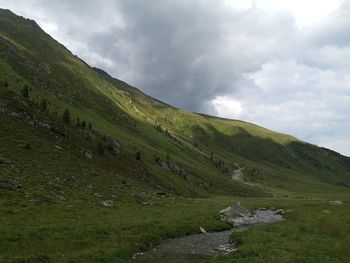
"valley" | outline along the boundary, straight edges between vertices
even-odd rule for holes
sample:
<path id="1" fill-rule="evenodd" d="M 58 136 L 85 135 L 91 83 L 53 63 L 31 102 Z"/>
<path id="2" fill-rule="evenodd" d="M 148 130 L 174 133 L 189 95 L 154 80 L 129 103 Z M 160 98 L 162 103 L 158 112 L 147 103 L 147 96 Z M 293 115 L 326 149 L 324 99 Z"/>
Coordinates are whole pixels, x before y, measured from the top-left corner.
<path id="1" fill-rule="evenodd" d="M 245 231 L 232 234 L 231 238 L 237 245 L 237 250 L 232 253 L 203 259 L 195 258 L 193 262 L 347 262 L 350 255 L 347 248 L 350 240 L 350 158 L 328 149 L 304 142 L 292 136 L 276 132 L 244 121 L 224 119 L 179 109 L 148 96 L 139 90 L 99 69 L 91 67 L 42 30 L 34 21 L 16 15 L 8 10 L 0 9 L 0 262 L 128 262 L 135 253 L 148 250 L 164 240 L 199 233 L 202 226 L 208 232 L 228 230 L 233 226 L 220 219 L 219 211 L 238 201 L 252 210 L 263 207 L 289 210 L 283 222 L 252 227 Z"/>

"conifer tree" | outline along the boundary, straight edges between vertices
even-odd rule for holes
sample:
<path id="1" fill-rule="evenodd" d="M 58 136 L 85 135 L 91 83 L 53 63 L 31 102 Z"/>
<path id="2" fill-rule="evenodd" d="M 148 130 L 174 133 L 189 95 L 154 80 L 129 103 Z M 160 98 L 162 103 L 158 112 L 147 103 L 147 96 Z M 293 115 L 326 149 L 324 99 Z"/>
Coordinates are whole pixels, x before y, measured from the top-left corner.
<path id="1" fill-rule="evenodd" d="M 23 97 L 28 98 L 29 98 L 29 90 L 27 85 L 25 85 L 22 90 L 21 92 Z"/>
<path id="2" fill-rule="evenodd" d="M 47 101 L 44 99 L 42 99 L 40 103 L 40 110 L 44 112 L 47 110 Z"/>
<path id="3" fill-rule="evenodd" d="M 69 109 L 66 109 L 63 114 L 62 119 L 63 117 L 63 122 L 69 124 L 70 122 L 70 114 Z"/>

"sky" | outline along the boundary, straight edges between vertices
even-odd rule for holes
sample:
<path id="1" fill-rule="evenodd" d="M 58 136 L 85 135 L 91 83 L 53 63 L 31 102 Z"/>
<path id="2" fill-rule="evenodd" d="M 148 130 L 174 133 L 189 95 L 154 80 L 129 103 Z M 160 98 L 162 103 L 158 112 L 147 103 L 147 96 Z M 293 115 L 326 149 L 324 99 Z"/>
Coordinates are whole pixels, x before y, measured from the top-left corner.
<path id="1" fill-rule="evenodd" d="M 0 7 L 9 9 L 18 14 L 35 20 L 49 34 L 91 65 L 104 69 L 113 76 L 123 80 L 152 96 L 178 107 L 193 111 L 252 122 L 274 130 L 293 135 L 302 140 L 332 149 L 350 156 L 350 115 L 348 111 L 350 102 L 350 1 L 342 0 L 157 0 L 49 0 L 0 0 Z"/>

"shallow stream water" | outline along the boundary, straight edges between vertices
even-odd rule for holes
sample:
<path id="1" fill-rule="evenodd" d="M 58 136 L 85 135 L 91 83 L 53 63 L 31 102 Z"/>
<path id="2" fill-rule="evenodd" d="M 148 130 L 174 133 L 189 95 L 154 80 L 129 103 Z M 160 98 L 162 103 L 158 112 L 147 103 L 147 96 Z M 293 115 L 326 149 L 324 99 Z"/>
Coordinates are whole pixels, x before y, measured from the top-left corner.
<path id="1" fill-rule="evenodd" d="M 283 220 L 283 216 L 279 214 L 284 210 L 261 209 L 257 209 L 254 214 L 250 214 L 248 210 L 242 206 L 238 201 L 236 204 L 219 212 L 222 213 L 228 213 L 228 218 L 225 220 L 232 223 L 237 226 L 229 230 L 218 232 L 213 232 L 189 235 L 184 237 L 169 239 L 162 241 L 161 244 L 151 249 L 144 253 L 138 253 L 128 262 L 135 263 L 198 263 L 203 262 L 227 251 L 220 250 L 217 248 L 224 246 L 231 252 L 235 249 L 234 245 L 229 244 L 230 235 L 234 232 L 238 232 L 247 229 L 248 226 L 279 222 Z M 243 214 L 241 216 L 235 217 L 232 212 Z"/>
<path id="2" fill-rule="evenodd" d="M 229 240 L 231 233 L 241 231 L 247 228 L 241 227 L 219 232 L 212 232 L 200 234 L 195 234 L 183 237 L 165 240 L 161 244 L 146 252 L 137 254 L 129 261 L 133 263 L 199 263 L 214 257 L 222 252 L 216 250 L 219 246 L 229 244 Z"/>

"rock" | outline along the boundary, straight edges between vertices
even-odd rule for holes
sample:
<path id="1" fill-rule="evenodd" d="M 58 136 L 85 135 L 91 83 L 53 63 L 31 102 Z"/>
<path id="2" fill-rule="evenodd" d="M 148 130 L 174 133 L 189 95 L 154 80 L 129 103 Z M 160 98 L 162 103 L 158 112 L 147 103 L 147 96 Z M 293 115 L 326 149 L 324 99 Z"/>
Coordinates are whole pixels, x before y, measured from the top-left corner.
<path id="1" fill-rule="evenodd" d="M 242 205 L 241 204 L 240 202 L 236 202 L 235 204 L 222 210 L 219 212 L 222 218 L 228 218 L 243 217 L 247 217 L 251 216 L 251 214 L 249 210 Z"/>
<path id="2" fill-rule="evenodd" d="M 219 212 L 222 220 L 232 223 L 236 226 L 240 226 L 256 224 L 261 223 L 269 223 L 278 222 L 283 220 L 282 214 L 280 209 L 276 211 L 269 209 L 261 208 L 263 209 L 257 209 L 254 214 L 251 214 L 250 211 L 238 202 L 233 205 Z"/>
<path id="3" fill-rule="evenodd" d="M 113 200 L 105 200 L 101 202 L 102 206 L 107 207 L 112 207 L 114 203 Z"/>
<path id="4" fill-rule="evenodd" d="M 48 122 L 49 121 L 43 120 L 38 120 L 36 123 L 39 127 L 44 128 L 50 130 L 53 128 L 53 125 Z"/>
<path id="5" fill-rule="evenodd" d="M 92 194 L 96 197 L 101 198 L 102 196 L 102 195 L 98 193 L 96 193 Z"/>
<path id="6" fill-rule="evenodd" d="M 148 198 L 146 193 L 144 192 L 139 192 L 141 193 L 137 193 L 135 196 L 135 198 L 137 202 L 142 204 L 146 203 L 146 202 Z"/>
<path id="7" fill-rule="evenodd" d="M 163 169 L 170 170 L 170 169 L 166 161 L 160 161 L 160 165 Z"/>
<path id="8" fill-rule="evenodd" d="M 22 186 L 16 182 L 16 181 L 12 179 L 8 179 L 0 178 L 0 188 L 3 189 L 15 191 L 21 190 L 20 189 Z"/>
<path id="9" fill-rule="evenodd" d="M 93 157 L 92 158 L 92 153 L 87 151 L 86 150 L 84 154 L 85 156 L 85 157 L 91 160 Z"/>
<path id="10" fill-rule="evenodd" d="M 220 247 L 215 248 L 215 250 L 223 252 L 224 255 L 227 255 L 235 251 L 236 249 L 236 248 L 235 244 L 227 244 L 223 245 L 218 246 Z"/>
<path id="11" fill-rule="evenodd" d="M 207 234 L 207 232 L 204 228 L 200 226 L 199 228 L 201 232 L 202 233 Z"/>
<path id="12" fill-rule="evenodd" d="M 340 200 L 335 200 L 333 201 L 328 201 L 329 204 L 334 205 L 341 205 L 344 203 Z"/>
<path id="13" fill-rule="evenodd" d="M 121 147 L 120 143 L 116 140 L 114 138 L 112 141 L 113 146 L 115 146 L 115 147 L 120 149 Z"/>
<path id="14" fill-rule="evenodd" d="M 122 152 L 120 143 L 116 140 L 114 139 L 113 138 L 109 144 L 108 143 L 108 148 L 113 154 L 117 155 L 121 153 Z"/>
<path id="15" fill-rule="evenodd" d="M 173 173 L 181 176 L 186 180 L 188 180 L 192 179 L 189 175 L 188 177 L 186 170 L 182 167 L 178 165 L 175 163 L 163 160 L 158 157 L 157 156 L 156 161 L 163 169 L 173 172 Z"/>

